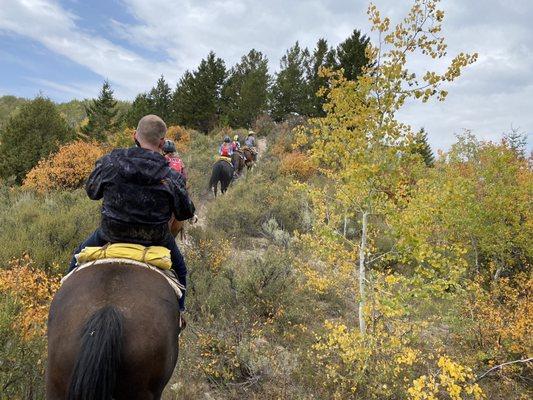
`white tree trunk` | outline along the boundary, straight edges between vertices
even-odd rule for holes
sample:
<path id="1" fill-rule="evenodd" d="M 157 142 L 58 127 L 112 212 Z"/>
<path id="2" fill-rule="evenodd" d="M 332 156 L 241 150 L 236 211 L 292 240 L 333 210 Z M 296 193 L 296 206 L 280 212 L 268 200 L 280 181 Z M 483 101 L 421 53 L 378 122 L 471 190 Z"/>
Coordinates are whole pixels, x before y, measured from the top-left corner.
<path id="1" fill-rule="evenodd" d="M 347 229 L 347 215 L 345 211 L 344 217 L 343 234 L 344 237 L 346 237 Z"/>
<path id="2" fill-rule="evenodd" d="M 368 213 L 363 212 L 362 219 L 362 231 L 360 248 L 359 253 L 359 326 L 361 335 L 364 335 L 366 332 L 366 325 L 364 317 L 364 309 L 366 300 L 365 289 L 366 276 L 365 275 L 365 256 L 367 237 L 367 223 Z"/>

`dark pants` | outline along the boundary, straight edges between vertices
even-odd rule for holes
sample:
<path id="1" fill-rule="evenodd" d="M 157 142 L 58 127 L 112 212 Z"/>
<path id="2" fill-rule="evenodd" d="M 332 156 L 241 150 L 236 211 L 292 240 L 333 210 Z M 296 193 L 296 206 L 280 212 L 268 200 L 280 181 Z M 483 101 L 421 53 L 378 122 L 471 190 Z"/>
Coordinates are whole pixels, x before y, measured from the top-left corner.
<path id="1" fill-rule="evenodd" d="M 172 268 L 178 277 L 179 282 L 184 286 L 186 286 L 186 279 L 187 269 L 182 255 L 178 247 L 174 238 L 169 234 L 166 240 L 159 243 L 153 243 L 149 245 L 163 246 L 170 250 L 172 264 Z M 75 250 L 74 254 L 78 254 L 83 248 L 90 246 L 103 246 L 109 242 L 103 237 L 100 228 L 99 228 Z M 76 260 L 73 255 L 69 267 L 68 272 L 72 271 L 76 266 Z M 185 291 L 180 299 L 179 304 L 180 310 L 184 310 Z M 126 242 L 134 243 L 130 240 Z M 140 243 L 138 244 L 147 245 L 144 243 Z"/>

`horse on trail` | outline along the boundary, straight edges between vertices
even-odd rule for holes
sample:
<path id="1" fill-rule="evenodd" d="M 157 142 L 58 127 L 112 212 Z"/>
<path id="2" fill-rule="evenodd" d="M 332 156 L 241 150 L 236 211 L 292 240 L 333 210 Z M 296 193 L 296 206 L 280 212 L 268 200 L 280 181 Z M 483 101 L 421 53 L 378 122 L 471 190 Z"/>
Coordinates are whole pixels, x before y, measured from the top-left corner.
<path id="1" fill-rule="evenodd" d="M 180 332 L 178 302 L 176 294 L 164 277 L 157 273 L 141 266 L 122 265 L 111 262 L 94 265 L 74 273 L 66 280 L 55 295 L 51 304 L 48 322 L 48 361 L 46 375 L 46 400 L 138 400 L 159 399 L 174 370 L 178 356 L 178 336 Z"/>
<path id="2" fill-rule="evenodd" d="M 217 195 L 217 190 L 218 184 L 220 181 L 221 193 L 225 193 L 227 189 L 233 178 L 233 174 L 234 170 L 232 165 L 227 161 L 223 160 L 219 160 L 213 165 L 212 174 L 209 183 L 209 189 L 213 189 L 215 198 Z"/>
<path id="3" fill-rule="evenodd" d="M 242 150 L 235 150 L 232 155 L 231 157 L 232 165 L 234 166 L 235 170 L 237 176 L 240 176 L 245 166 L 245 158 L 244 154 Z"/>
<path id="4" fill-rule="evenodd" d="M 243 147 L 243 149 L 242 150 L 245 158 L 244 162 L 246 166 L 248 171 L 250 171 L 254 165 L 254 164 L 256 160 L 256 156 L 250 147 Z"/>

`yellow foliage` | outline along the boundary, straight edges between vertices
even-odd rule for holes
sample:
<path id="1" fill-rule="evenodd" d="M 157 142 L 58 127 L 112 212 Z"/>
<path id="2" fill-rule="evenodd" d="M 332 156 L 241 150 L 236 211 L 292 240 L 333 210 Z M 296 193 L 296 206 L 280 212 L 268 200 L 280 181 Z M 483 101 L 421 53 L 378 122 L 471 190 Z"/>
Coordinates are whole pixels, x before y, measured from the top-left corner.
<path id="1" fill-rule="evenodd" d="M 7 269 L 0 269 L 0 293 L 12 296 L 21 304 L 22 310 L 15 320 L 15 324 L 14 328 L 20 331 L 22 336 L 25 340 L 29 340 L 34 337 L 44 335 L 46 331 L 46 323 L 49 305 L 52 299 L 53 295 L 59 287 L 59 278 L 48 276 L 44 271 L 37 269 L 33 266 L 33 262 L 28 255 L 24 255 L 22 258 L 11 260 Z"/>
<path id="2" fill-rule="evenodd" d="M 435 400 L 443 398 L 448 398 L 452 400 L 462 400 L 471 399 L 480 400 L 486 398 L 479 385 L 473 382 L 475 377 L 471 369 L 463 366 L 453 361 L 449 358 L 445 356 L 441 356 L 438 361 L 438 373 L 429 376 L 423 375 L 413 381 L 407 391 L 411 400 Z"/>
<path id="3" fill-rule="evenodd" d="M 308 156 L 298 151 L 294 151 L 284 155 L 281 161 L 280 170 L 281 175 L 292 175 L 303 181 L 308 180 L 312 175 L 316 173 L 316 169 L 312 163 Z"/>
<path id="4" fill-rule="evenodd" d="M 468 315 L 471 320 L 470 334 L 474 341 L 476 347 L 481 350 L 481 354 L 489 364 L 499 364 L 515 358 L 529 357 L 533 346 L 533 301 L 533 277 L 527 273 L 520 273 L 512 279 L 503 278 L 491 283 L 489 290 L 483 288 L 480 281 L 473 282 L 469 288 L 469 294 L 464 305 L 464 315 Z M 512 371 L 512 366 L 503 371 Z"/>
<path id="5" fill-rule="evenodd" d="M 318 380 L 335 399 L 356 398 L 374 399 L 391 398 L 403 398 L 401 394 L 405 392 L 404 384 L 405 378 L 413 375 L 421 361 L 419 357 L 419 352 L 413 349 L 409 345 L 404 333 L 399 330 L 394 335 L 383 331 L 376 331 L 371 338 L 361 335 L 358 329 L 352 329 L 341 323 L 325 322 L 326 334 L 317 336 L 317 341 L 312 347 L 312 356 L 324 372 Z M 379 379 L 374 378 L 379 374 Z"/>
<path id="6" fill-rule="evenodd" d="M 474 383 L 475 376 L 470 368 L 460 365 L 446 356 L 438 356 L 437 366 L 433 365 L 435 358 L 433 354 L 423 354 L 421 350 L 413 348 L 406 333 L 417 335 L 417 333 L 399 325 L 390 324 L 397 331 L 376 330 L 371 337 L 362 335 L 357 329 L 350 329 L 344 324 L 325 321 L 326 334 L 317 336 L 317 341 L 312 347 L 312 355 L 324 373 L 320 381 L 334 399 L 357 398 L 373 399 L 392 398 L 408 398 L 413 400 L 450 398 L 454 400 L 473 399 L 478 400 L 486 398 L 480 387 Z M 420 371 L 436 370 L 436 372 L 429 375 L 420 375 Z M 379 375 L 379 379 L 374 378 Z"/>
<path id="7" fill-rule="evenodd" d="M 236 373 L 240 366 L 240 362 L 237 356 L 237 350 L 236 346 L 228 344 L 223 339 L 206 334 L 199 333 L 198 336 L 198 344 L 202 358 L 202 362 L 196 367 L 203 373 L 212 379 L 219 381 L 231 381 L 236 378 Z"/>
<path id="8" fill-rule="evenodd" d="M 126 128 L 121 131 L 117 131 L 117 132 L 108 137 L 108 142 L 112 148 L 126 148 L 130 147 L 134 145 L 134 141 L 133 136 L 136 129 L 130 128 Z"/>
<path id="9" fill-rule="evenodd" d="M 219 272 L 222 266 L 227 260 L 230 254 L 226 249 L 231 248 L 231 242 L 223 238 L 215 240 L 207 238 L 205 239 L 200 239 L 194 252 L 187 255 L 191 263 L 204 266 L 214 273 Z"/>
<path id="10" fill-rule="evenodd" d="M 65 145 L 59 148 L 58 152 L 47 159 L 41 160 L 27 175 L 23 183 L 23 187 L 35 189 L 40 192 L 44 192 L 52 190 L 69 189 L 75 189 L 82 186 L 94 167 L 95 161 L 105 153 L 104 148 L 98 144 L 93 142 L 76 141 Z"/>
<path id="11" fill-rule="evenodd" d="M 189 148 L 191 141 L 191 136 L 189 131 L 182 127 L 177 125 L 168 127 L 167 132 L 167 138 L 174 140 L 176 148 L 179 153 L 186 152 Z"/>

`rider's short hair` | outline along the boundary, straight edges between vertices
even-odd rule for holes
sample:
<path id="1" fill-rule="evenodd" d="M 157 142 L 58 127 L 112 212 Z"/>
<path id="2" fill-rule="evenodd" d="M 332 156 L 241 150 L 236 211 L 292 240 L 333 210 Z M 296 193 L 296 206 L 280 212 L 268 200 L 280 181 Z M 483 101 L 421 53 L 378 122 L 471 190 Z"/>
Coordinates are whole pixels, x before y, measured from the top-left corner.
<path id="1" fill-rule="evenodd" d="M 156 115 L 146 115 L 139 121 L 136 132 L 139 137 L 143 140 L 153 145 L 158 145 L 161 138 L 165 137 L 167 129 L 165 122 L 161 118 Z"/>

